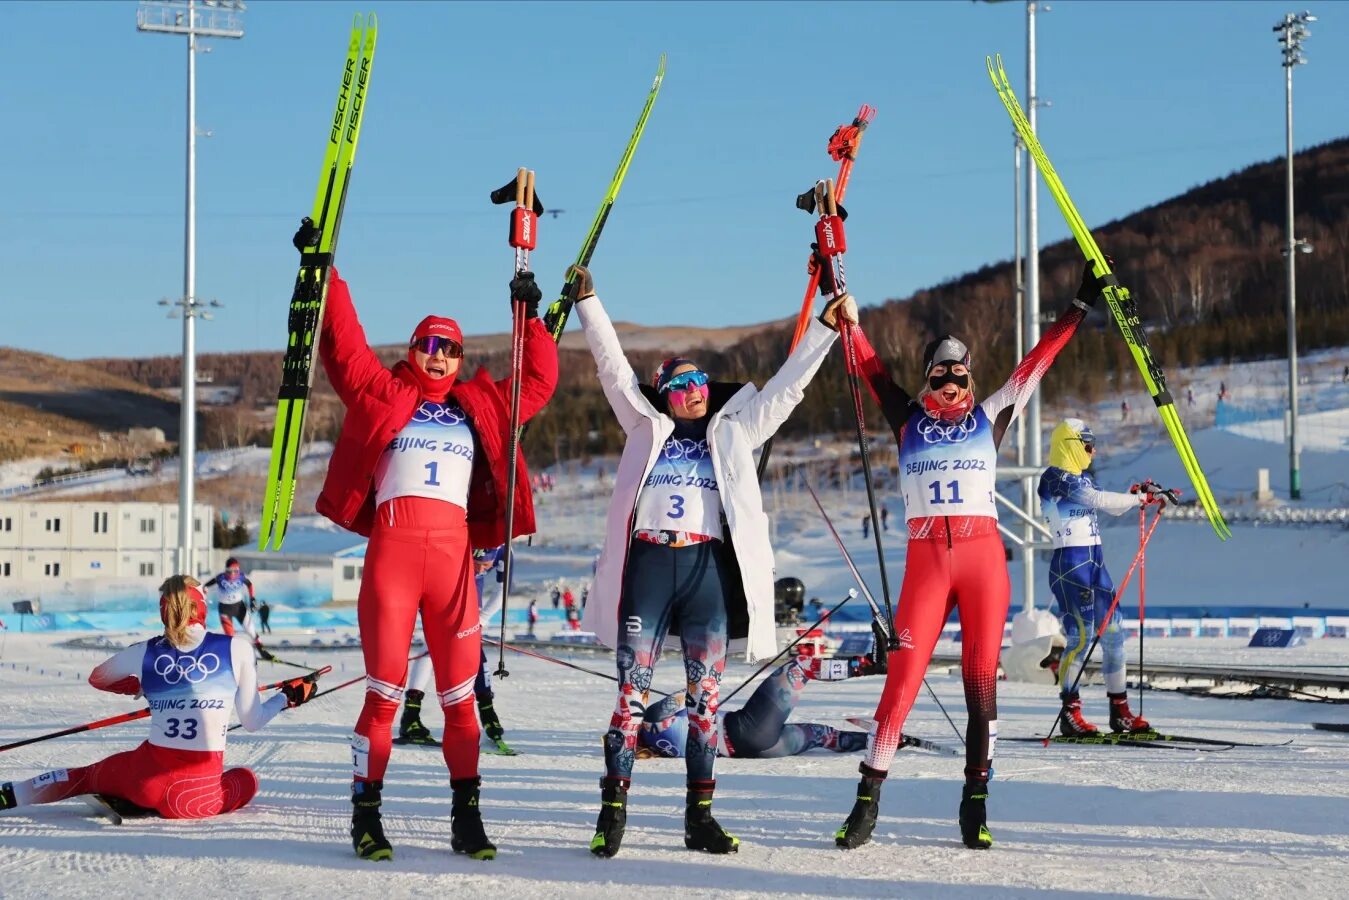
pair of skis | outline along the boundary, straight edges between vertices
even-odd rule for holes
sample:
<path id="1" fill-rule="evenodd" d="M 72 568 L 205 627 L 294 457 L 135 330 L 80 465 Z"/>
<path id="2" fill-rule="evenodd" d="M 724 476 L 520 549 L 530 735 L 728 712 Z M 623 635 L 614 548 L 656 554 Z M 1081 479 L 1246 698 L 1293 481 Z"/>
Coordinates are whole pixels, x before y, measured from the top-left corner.
<path id="1" fill-rule="evenodd" d="M 259 550 L 282 548 L 294 501 L 305 420 L 328 287 L 328 275 L 334 259 L 342 215 L 361 128 L 377 40 L 377 19 L 374 13 L 354 19 L 338 91 L 336 106 L 329 128 L 322 168 L 311 216 L 314 229 L 313 244 L 304 247 L 290 302 L 288 340 L 283 360 L 273 442 L 259 530 Z"/>
<path id="2" fill-rule="evenodd" d="M 1063 215 L 1079 247 L 1090 262 L 1102 293 L 1140 371 L 1144 382 L 1184 466 L 1209 521 L 1219 538 L 1226 541 L 1231 535 L 1181 422 L 1164 375 L 1149 346 L 1137 305 L 1127 288 L 1118 281 L 1107 259 L 1083 221 L 1025 116 L 998 57 L 987 59 L 988 74 L 1020 137 L 1037 163 L 1046 185 Z"/>
<path id="3" fill-rule="evenodd" d="M 1062 744 L 1108 746 L 1129 746 L 1209 752 L 1230 750 L 1237 747 L 1258 748 L 1275 748 L 1289 745 L 1293 741 L 1266 743 L 1250 742 L 1163 733 L 1149 731 L 1145 732 L 1103 732 L 1085 735 L 1054 735 L 1050 737 L 1008 737 L 1001 740 L 1015 742 L 1050 744 Z"/>

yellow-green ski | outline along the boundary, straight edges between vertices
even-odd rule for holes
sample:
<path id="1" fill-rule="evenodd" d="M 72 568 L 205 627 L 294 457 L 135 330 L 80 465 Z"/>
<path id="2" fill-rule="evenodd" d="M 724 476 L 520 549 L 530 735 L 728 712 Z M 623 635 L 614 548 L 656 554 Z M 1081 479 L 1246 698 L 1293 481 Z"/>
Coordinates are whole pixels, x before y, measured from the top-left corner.
<path id="1" fill-rule="evenodd" d="M 344 64 L 335 111 L 329 126 L 323 164 L 311 216 L 316 228 L 316 244 L 304 249 L 293 290 L 288 321 L 289 335 L 283 360 L 273 444 L 259 530 L 259 550 L 281 549 L 293 506 L 306 411 L 327 290 L 328 272 L 333 260 L 367 97 L 377 37 L 377 20 L 375 14 L 355 15 L 348 50 Z"/>
<path id="2" fill-rule="evenodd" d="M 989 75 L 1018 133 L 1035 160 L 1046 185 L 1065 218 L 1079 246 L 1092 265 L 1094 274 L 1102 285 L 1102 293 L 1140 371 L 1145 384 L 1177 451 L 1210 523 L 1221 540 L 1232 536 L 1204 475 L 1176 409 L 1163 372 L 1151 352 L 1136 303 L 1127 288 L 1121 284 L 1111 270 L 1108 261 L 1083 221 L 1027 120 L 1012 88 L 999 57 L 986 59 Z"/>

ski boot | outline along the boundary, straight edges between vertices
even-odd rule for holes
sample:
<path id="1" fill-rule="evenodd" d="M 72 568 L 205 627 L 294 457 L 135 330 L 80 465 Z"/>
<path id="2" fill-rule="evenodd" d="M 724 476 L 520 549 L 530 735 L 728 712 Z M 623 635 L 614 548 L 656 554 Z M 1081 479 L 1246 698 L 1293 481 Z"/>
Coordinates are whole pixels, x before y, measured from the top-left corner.
<path id="1" fill-rule="evenodd" d="M 387 861 L 393 859 L 393 850 L 382 830 L 380 808 L 382 800 L 382 780 L 365 782 L 355 781 L 352 785 L 352 797 L 353 811 L 351 831 L 353 846 L 358 857 L 372 861 Z"/>
<path id="2" fill-rule="evenodd" d="M 855 804 L 844 824 L 835 834 L 836 846 L 846 849 L 854 849 L 863 845 L 870 841 L 872 833 L 877 823 L 881 788 L 888 773 L 873 769 L 863 763 L 858 766 L 862 777 L 858 785 Z"/>
<path id="3" fill-rule="evenodd" d="M 0 783 L 0 810 L 12 809 L 18 805 L 12 782 Z"/>
<path id="4" fill-rule="evenodd" d="M 118 797 L 105 794 L 94 794 L 98 799 L 123 818 L 144 818 L 157 816 L 158 812 L 153 809 L 142 807 L 128 800 Z"/>
<path id="5" fill-rule="evenodd" d="M 629 782 L 625 779 L 605 777 L 600 780 L 602 792 L 601 809 L 596 825 L 595 833 L 590 843 L 590 853 L 610 859 L 618 853 L 624 836 L 626 821 L 626 810 Z"/>
<path id="6" fill-rule="evenodd" d="M 1135 715 L 1130 709 L 1127 698 L 1127 692 L 1107 694 L 1110 701 L 1110 727 L 1112 732 L 1136 734 L 1154 732 L 1152 726 L 1140 715 Z"/>
<path id="7" fill-rule="evenodd" d="M 504 739 L 504 728 L 494 709 L 492 699 L 485 702 L 479 701 L 478 706 L 480 719 L 484 732 L 491 741 L 496 742 Z"/>
<path id="8" fill-rule="evenodd" d="M 479 810 L 479 797 L 480 778 L 451 780 L 453 795 L 451 817 L 451 848 L 457 853 L 463 853 L 477 860 L 490 860 L 495 858 L 497 850 L 486 836 Z"/>
<path id="9" fill-rule="evenodd" d="M 1074 692 L 1062 696 L 1063 709 L 1060 721 L 1060 731 L 1063 736 L 1074 737 L 1093 736 L 1099 733 L 1097 727 L 1085 719 L 1082 712 L 1080 699 L 1078 693 Z"/>
<path id="10" fill-rule="evenodd" d="M 400 722 L 399 735 L 400 740 L 409 743 L 428 743 L 434 740 L 430 731 L 420 720 L 420 711 L 424 697 L 423 691 L 413 689 L 406 691 L 403 710 Z"/>
<path id="11" fill-rule="evenodd" d="M 686 796 L 685 832 L 685 844 L 688 849 L 702 850 L 715 854 L 726 854 L 738 852 L 739 840 L 724 829 L 712 815 L 711 807 L 715 784 L 715 780 L 689 781 Z"/>
<path id="12" fill-rule="evenodd" d="M 962 798 L 959 809 L 959 824 L 963 841 L 966 847 L 973 849 L 988 849 L 992 847 L 993 840 L 986 823 L 987 782 L 967 781 L 962 790 Z"/>

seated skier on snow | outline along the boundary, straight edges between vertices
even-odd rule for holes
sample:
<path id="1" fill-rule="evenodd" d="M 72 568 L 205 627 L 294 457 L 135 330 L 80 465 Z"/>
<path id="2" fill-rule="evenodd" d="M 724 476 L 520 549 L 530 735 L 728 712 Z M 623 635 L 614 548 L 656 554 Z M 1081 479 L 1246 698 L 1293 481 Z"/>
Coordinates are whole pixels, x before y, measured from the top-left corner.
<path id="1" fill-rule="evenodd" d="M 206 632 L 207 608 L 198 580 L 177 574 L 161 584 L 160 615 L 165 627 L 163 635 L 132 645 L 98 666 L 88 678 L 91 685 L 101 690 L 146 698 L 150 706 L 150 737 L 137 747 L 87 766 L 49 771 L 28 781 L 0 784 L 0 809 L 52 802 L 92 793 L 121 815 L 159 815 L 165 818 L 203 818 L 238 809 L 250 802 L 259 788 L 256 774 L 244 767 L 224 769 L 223 760 L 230 715 L 236 708 L 242 725 L 251 732 L 264 727 L 280 710 L 300 705 L 314 695 L 317 676 L 304 676 L 285 683 L 280 692 L 264 701 L 259 701 L 253 650 L 247 639 Z"/>

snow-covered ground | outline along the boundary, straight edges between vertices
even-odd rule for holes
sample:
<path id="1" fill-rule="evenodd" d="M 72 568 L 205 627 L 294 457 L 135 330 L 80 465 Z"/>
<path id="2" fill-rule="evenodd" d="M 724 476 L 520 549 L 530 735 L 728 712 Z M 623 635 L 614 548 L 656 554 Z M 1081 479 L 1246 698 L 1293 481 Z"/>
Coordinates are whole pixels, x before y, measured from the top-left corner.
<path id="1" fill-rule="evenodd" d="M 396 747 L 386 781 L 385 823 L 398 855 L 392 864 L 356 861 L 347 836 L 349 763 L 347 737 L 362 698 L 359 685 L 284 714 L 264 733 L 233 733 L 226 762 L 253 767 L 261 781 L 261 795 L 244 811 L 201 823 L 135 819 L 120 827 L 91 818 L 78 801 L 0 814 L 0 894 L 7 898 L 176 895 L 301 898 L 334 896 L 617 897 L 652 894 L 709 897 L 1069 897 L 1104 896 L 1338 898 L 1349 875 L 1349 736 L 1311 730 L 1310 720 L 1347 720 L 1343 707 L 1276 701 L 1219 700 L 1150 693 L 1145 702 L 1149 719 L 1175 732 L 1293 745 L 1217 752 L 1000 743 L 989 805 L 995 848 L 983 854 L 962 847 L 955 822 L 963 761 L 919 751 L 901 752 L 885 790 L 881 821 L 872 845 L 850 853 L 834 849 L 831 836 L 850 808 L 859 756 L 818 751 L 782 760 L 719 760 L 717 816 L 743 840 L 739 854 L 721 859 L 686 851 L 680 842 L 684 775 L 680 761 L 639 762 L 624 849 L 614 860 L 597 860 L 586 849 L 597 808 L 601 734 L 612 706 L 612 686 L 601 679 L 536 660 L 512 658 L 496 702 L 519 757 L 483 756 L 483 813 L 501 853 L 495 862 L 475 863 L 449 851 L 449 789 L 439 751 Z M 57 650 L 49 637 L 9 635 L 0 676 L 6 723 L 0 741 L 22 738 L 134 708 L 125 698 L 99 694 L 74 678 L 100 660 L 99 653 Z M 0 754 L 0 780 L 30 777 L 47 768 L 87 763 L 140 741 L 144 724 L 134 722 Z M 838 724 L 874 709 L 880 678 L 809 686 L 797 719 Z M 1052 688 L 1002 683 L 999 730 L 1003 737 L 1039 735 L 1053 717 Z M 906 730 L 931 740 L 957 742 L 930 699 L 920 697 Z M 958 677 L 935 671 L 928 680 L 959 721 L 963 702 Z M 361 672 L 356 653 L 314 654 L 313 664 L 335 664 L 330 685 Z M 1270 659 L 1314 662 L 1345 657 L 1324 641 Z M 657 671 L 657 687 L 675 688 L 679 664 L 668 661 Z M 1089 714 L 1103 718 L 1102 688 L 1085 689 Z M 737 684 L 752 668 L 738 662 L 728 669 L 726 684 Z M 577 663 L 608 671 L 609 658 L 580 656 Z M 294 671 L 262 664 L 264 680 Z"/>

